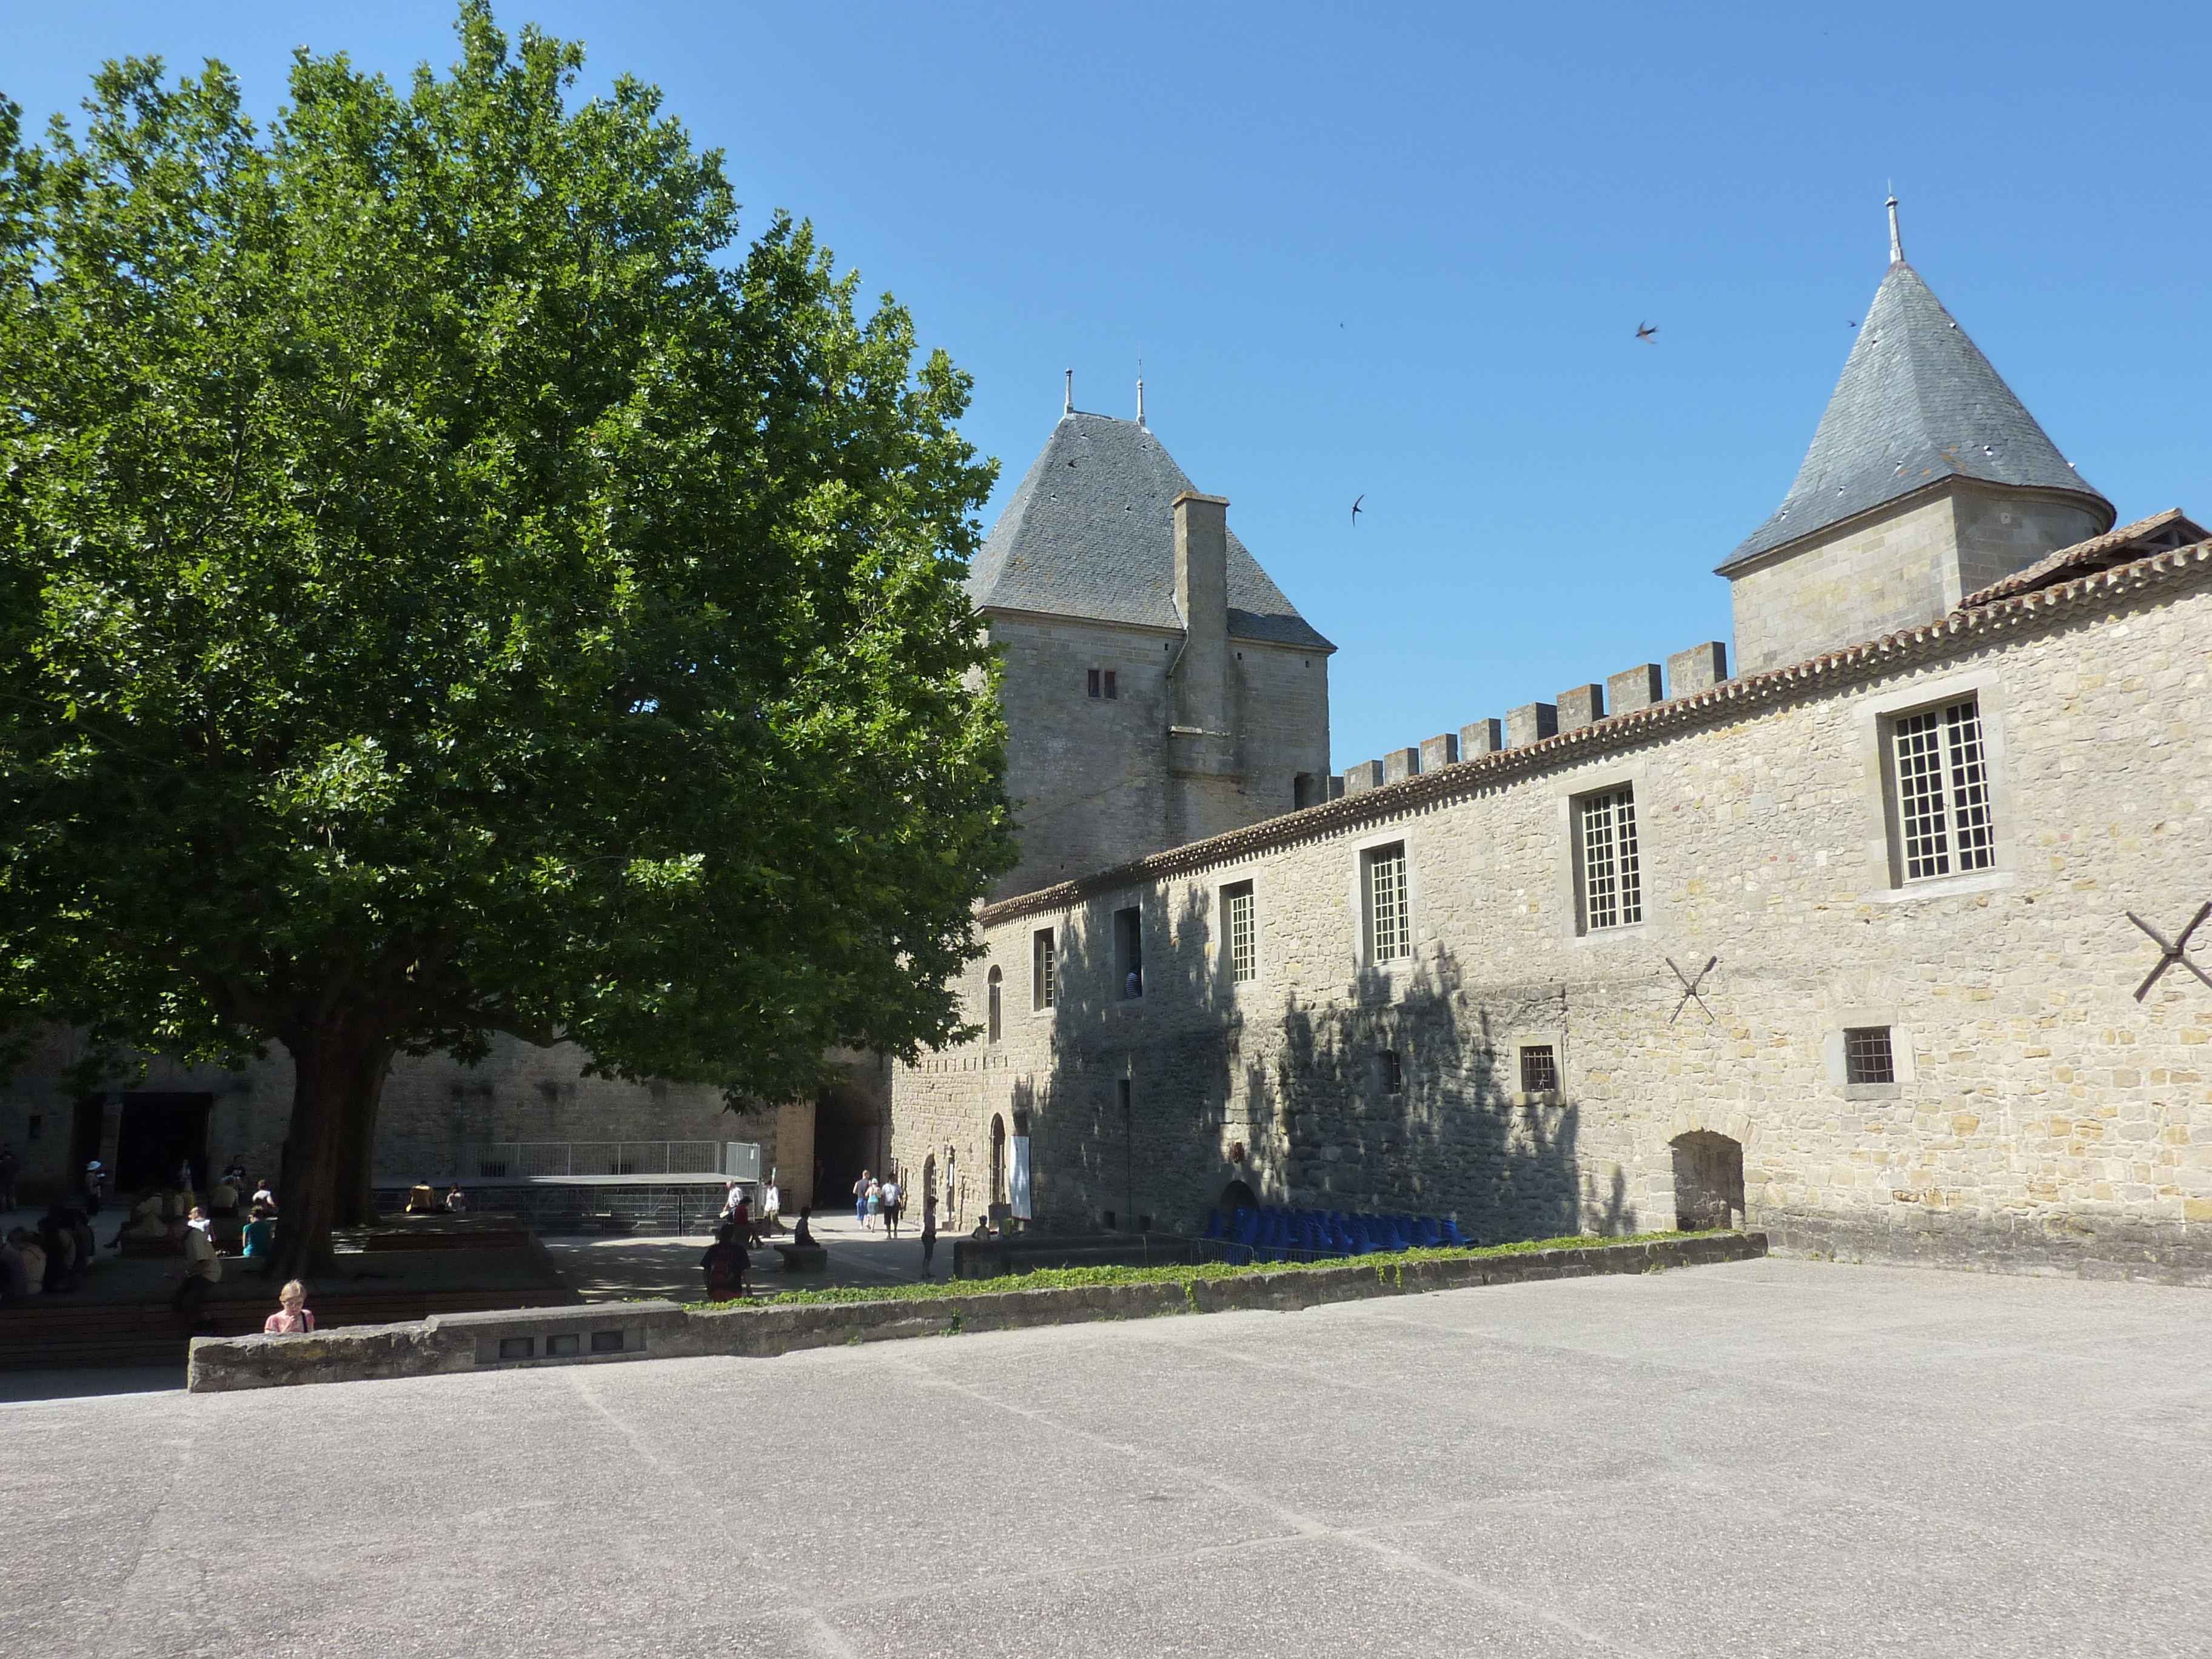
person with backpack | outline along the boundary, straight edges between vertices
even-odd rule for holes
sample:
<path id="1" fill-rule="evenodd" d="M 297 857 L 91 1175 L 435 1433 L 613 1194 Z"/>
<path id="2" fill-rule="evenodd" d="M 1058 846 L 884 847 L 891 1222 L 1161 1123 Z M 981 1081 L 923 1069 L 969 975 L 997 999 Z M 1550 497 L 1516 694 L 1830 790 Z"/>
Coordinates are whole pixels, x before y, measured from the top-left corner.
<path id="1" fill-rule="evenodd" d="M 728 1302 L 745 1295 L 745 1273 L 750 1261 L 738 1241 L 736 1227 L 726 1224 L 720 1229 L 715 1242 L 702 1255 L 701 1267 L 706 1282 L 707 1299 L 710 1302 Z"/>
<path id="2" fill-rule="evenodd" d="M 881 1185 L 881 1211 L 888 1237 L 897 1237 L 902 1198 L 902 1191 L 894 1173 L 887 1175 Z"/>

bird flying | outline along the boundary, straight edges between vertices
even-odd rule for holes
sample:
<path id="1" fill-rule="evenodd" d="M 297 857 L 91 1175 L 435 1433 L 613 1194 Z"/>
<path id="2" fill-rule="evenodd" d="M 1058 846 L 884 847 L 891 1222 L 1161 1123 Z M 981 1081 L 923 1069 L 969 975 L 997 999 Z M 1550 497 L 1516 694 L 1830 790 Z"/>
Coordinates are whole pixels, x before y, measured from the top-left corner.
<path id="1" fill-rule="evenodd" d="M 1352 525 L 1356 527 L 1357 519 L 1362 510 L 1361 503 L 1364 502 L 1364 491 L 1355 501 L 1352 509 Z"/>
<path id="2" fill-rule="evenodd" d="M 1638 340 L 1650 342 L 1657 331 L 1656 326 L 1640 322 L 1635 334 Z"/>

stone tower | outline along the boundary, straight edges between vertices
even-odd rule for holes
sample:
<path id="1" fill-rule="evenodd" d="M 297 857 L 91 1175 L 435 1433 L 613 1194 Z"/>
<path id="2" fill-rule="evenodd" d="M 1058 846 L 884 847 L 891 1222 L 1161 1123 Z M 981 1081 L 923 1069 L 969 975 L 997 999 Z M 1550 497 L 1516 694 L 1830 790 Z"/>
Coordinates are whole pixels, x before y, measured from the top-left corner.
<path id="1" fill-rule="evenodd" d="M 998 896 L 1028 891 L 1322 801 L 1329 770 L 1327 667 L 1334 647 L 1304 621 L 1227 525 L 1227 501 L 1200 494 L 1145 423 L 1070 410 L 1060 419 L 976 558 L 969 588 L 1003 657 L 1009 793 L 1017 805 L 1023 860 L 994 890 Z"/>
<path id="2" fill-rule="evenodd" d="M 1891 260 L 1796 477 L 1781 507 L 1717 568 L 1731 583 L 1739 672 L 1789 665 L 1832 649 L 1941 618 L 1969 594 L 2112 526 L 2114 507 L 2079 476 L 1903 256 L 1891 201 Z"/>

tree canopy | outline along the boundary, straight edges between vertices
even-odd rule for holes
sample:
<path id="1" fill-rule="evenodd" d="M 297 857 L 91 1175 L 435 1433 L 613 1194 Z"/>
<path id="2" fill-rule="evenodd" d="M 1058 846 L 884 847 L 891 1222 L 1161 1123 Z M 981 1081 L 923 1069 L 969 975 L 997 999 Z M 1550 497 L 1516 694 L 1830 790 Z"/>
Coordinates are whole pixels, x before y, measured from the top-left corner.
<path id="1" fill-rule="evenodd" d="M 970 383 L 887 296 L 868 313 L 806 227 L 780 216 L 747 246 L 720 167 L 637 82 L 574 100 L 580 49 L 527 29 L 511 45 L 477 0 L 460 12 L 461 61 L 400 89 L 337 57 L 295 56 L 286 108 L 257 125 L 222 66 L 172 82 L 152 60 L 104 67 L 79 125 L 27 143 L 13 106 L 0 109 L 0 950 L 9 1016 L 81 1024 L 101 1042 L 229 1064 L 276 1039 L 298 1069 L 283 1201 L 292 1261 L 364 1202 L 376 1095 L 393 1053 L 483 1054 L 493 1032 L 576 1040 L 608 1073 L 709 1081 L 774 1099 L 816 1084 L 831 1044 L 912 1054 L 957 1027 L 949 977 L 972 953 L 971 904 L 1012 859 L 994 668 L 962 580 L 994 471 L 956 431 Z"/>

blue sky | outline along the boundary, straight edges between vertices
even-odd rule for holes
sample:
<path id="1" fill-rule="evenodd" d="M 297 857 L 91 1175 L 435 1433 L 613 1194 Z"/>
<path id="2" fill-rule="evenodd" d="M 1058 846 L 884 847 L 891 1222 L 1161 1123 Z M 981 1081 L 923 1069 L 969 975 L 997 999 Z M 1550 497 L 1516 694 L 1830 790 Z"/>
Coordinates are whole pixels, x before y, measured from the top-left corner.
<path id="1" fill-rule="evenodd" d="M 2188 5 L 1144 6 L 557 3 L 500 9 L 588 45 L 591 85 L 625 70 L 659 84 L 701 144 L 720 146 L 751 225 L 788 206 L 977 378 L 969 435 L 1004 465 L 995 513 L 1046 438 L 1073 366 L 1079 407 L 1127 416 L 1141 354 L 1152 424 L 1199 487 L 1231 498 L 1231 521 L 1306 616 L 1341 647 L 1332 672 L 1337 768 L 1729 631 L 1725 585 L 1710 570 L 1780 501 L 1887 260 L 1881 199 L 1894 179 L 1909 257 L 2079 469 L 2130 518 L 2175 505 L 2212 514 L 2206 130 L 2187 100 L 2212 48 L 2212 9 Z M 395 74 L 454 56 L 448 5 L 392 0 L 373 6 L 0 2 L 0 88 L 36 118 L 74 105 L 100 58 L 151 52 L 179 70 L 221 57 L 264 112 L 281 100 L 289 48 L 301 42 Z"/>

